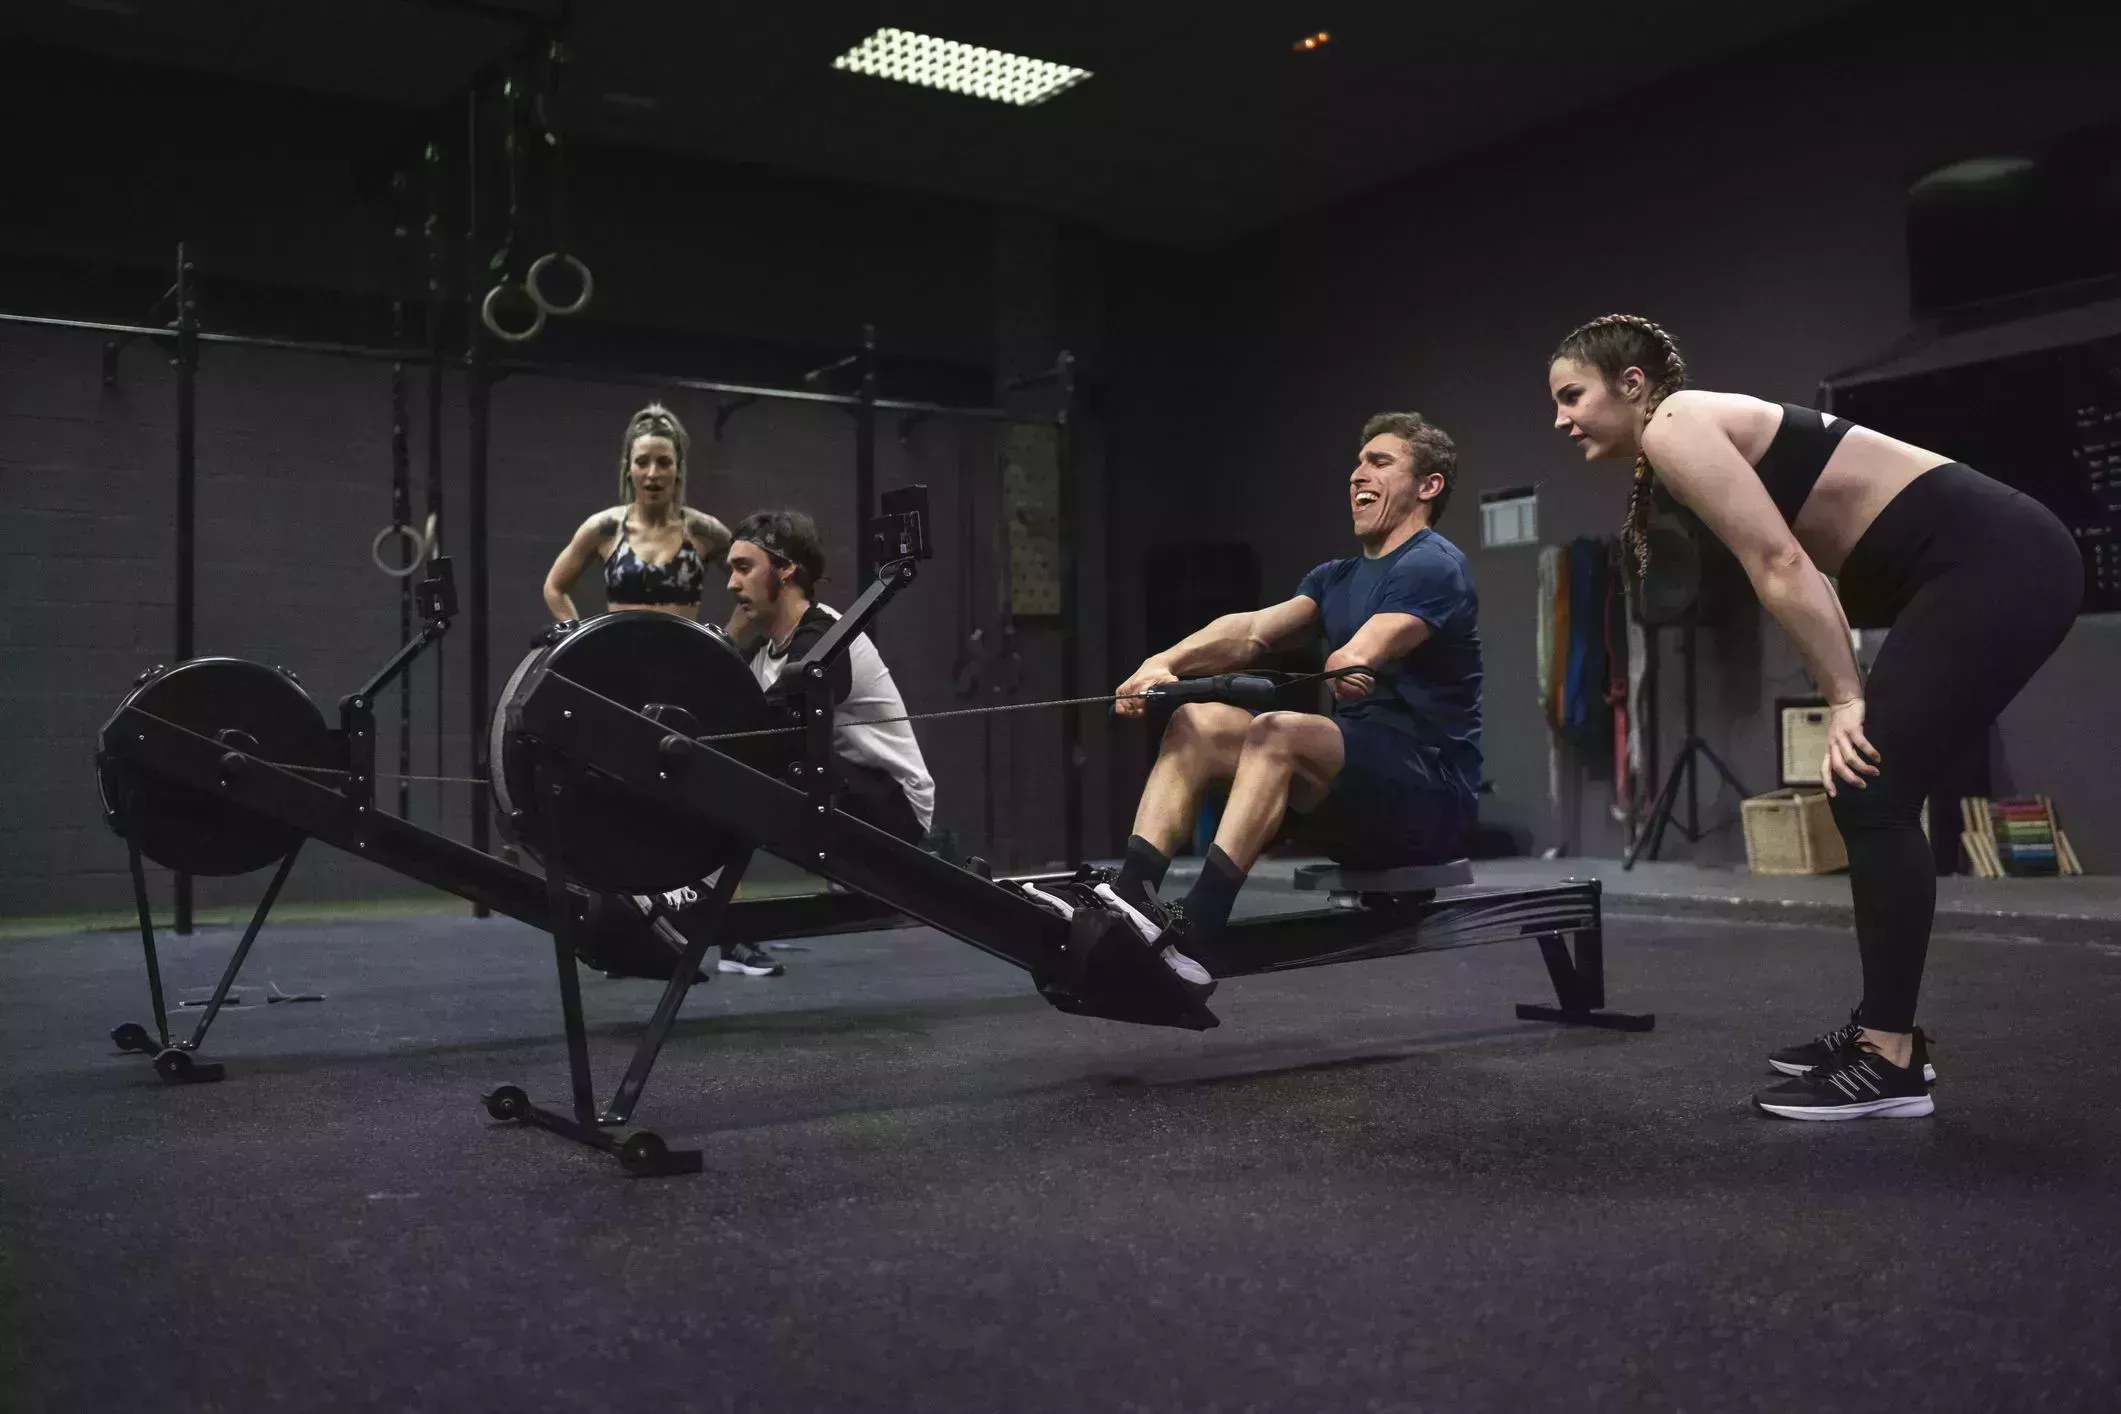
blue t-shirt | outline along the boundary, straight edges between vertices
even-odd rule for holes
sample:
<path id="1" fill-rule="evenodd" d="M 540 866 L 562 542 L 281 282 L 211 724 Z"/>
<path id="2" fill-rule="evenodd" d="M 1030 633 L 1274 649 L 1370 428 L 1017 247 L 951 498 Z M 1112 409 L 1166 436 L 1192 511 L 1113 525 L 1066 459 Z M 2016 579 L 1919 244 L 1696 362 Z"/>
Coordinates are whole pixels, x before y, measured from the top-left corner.
<path id="1" fill-rule="evenodd" d="M 1342 648 L 1371 617 L 1380 613 L 1413 614 L 1428 624 L 1432 633 L 1415 651 L 1391 663 L 1377 665 L 1384 673 L 1370 693 L 1354 701 L 1333 700 L 1334 715 L 1379 724 L 1408 733 L 1427 746 L 1472 795 L 1477 793 L 1482 770 L 1482 651 L 1477 622 L 1477 595 L 1463 551 L 1426 527 L 1394 551 L 1378 558 L 1355 556 L 1323 563 L 1307 573 L 1297 592 L 1319 604 L 1329 653 Z"/>

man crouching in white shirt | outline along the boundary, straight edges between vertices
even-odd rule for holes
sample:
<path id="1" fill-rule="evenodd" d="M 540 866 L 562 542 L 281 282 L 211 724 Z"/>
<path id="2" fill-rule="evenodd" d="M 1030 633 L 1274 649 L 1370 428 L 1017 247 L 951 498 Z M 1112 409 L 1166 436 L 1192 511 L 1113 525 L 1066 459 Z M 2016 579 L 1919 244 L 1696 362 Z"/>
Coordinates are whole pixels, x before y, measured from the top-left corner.
<path id="1" fill-rule="evenodd" d="M 834 709 L 833 739 L 838 808 L 909 843 L 922 844 L 933 822 L 935 789 L 913 730 L 890 672 L 867 634 L 858 634 L 829 670 Z M 736 526 L 727 554 L 728 588 L 738 605 L 733 623 L 757 681 L 776 705 L 800 694 L 797 680 L 780 681 L 788 667 L 801 662 L 840 615 L 811 597 L 826 568 L 816 524 L 805 512 L 784 509 L 755 511 Z"/>

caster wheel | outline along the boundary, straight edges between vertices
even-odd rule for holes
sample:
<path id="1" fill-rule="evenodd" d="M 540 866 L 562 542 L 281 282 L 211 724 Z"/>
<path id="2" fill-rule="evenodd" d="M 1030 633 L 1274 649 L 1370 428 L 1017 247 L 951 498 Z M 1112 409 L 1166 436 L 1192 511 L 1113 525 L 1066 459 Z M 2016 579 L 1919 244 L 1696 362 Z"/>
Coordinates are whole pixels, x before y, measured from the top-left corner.
<path id="1" fill-rule="evenodd" d="M 643 1131 L 627 1139 L 620 1152 L 621 1162 L 627 1169 L 638 1172 L 658 1172 L 668 1165 L 669 1153 L 666 1143 L 655 1133 Z"/>
<path id="2" fill-rule="evenodd" d="M 524 1091 L 514 1086 L 503 1086 L 484 1098 L 485 1107 L 493 1118 L 505 1121 L 521 1118 L 528 1110 L 528 1098 Z"/>
<path id="3" fill-rule="evenodd" d="M 217 1082 L 225 1077 L 225 1068 L 221 1063 L 196 1063 L 190 1053 L 170 1047 L 156 1055 L 154 1065 L 157 1072 L 165 1081 L 174 1082 L 204 1083 Z"/>
<path id="4" fill-rule="evenodd" d="M 135 1023 L 127 1023 L 117 1027 L 110 1033 L 112 1042 L 122 1051 L 152 1054 L 156 1049 L 144 1027 Z"/>

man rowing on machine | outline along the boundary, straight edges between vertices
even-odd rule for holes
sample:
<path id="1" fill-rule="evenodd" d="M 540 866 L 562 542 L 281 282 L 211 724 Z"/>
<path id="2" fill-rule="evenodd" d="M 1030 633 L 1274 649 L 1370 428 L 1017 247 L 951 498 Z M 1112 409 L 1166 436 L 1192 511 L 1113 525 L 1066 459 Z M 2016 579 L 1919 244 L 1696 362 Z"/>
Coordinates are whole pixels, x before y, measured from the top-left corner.
<path id="1" fill-rule="evenodd" d="M 1121 869 L 1093 889 L 1187 982 L 1205 992 L 1234 900 L 1259 855 L 1274 841 L 1289 810 L 1308 817 L 1332 857 L 1344 864 L 1378 869 L 1453 858 L 1472 819 L 1481 770 L 1482 656 L 1475 589 L 1464 553 L 1434 530 L 1449 502 L 1456 469 L 1456 448 L 1447 434 L 1416 413 L 1383 413 L 1369 419 L 1347 492 L 1359 554 L 1319 564 L 1306 575 L 1293 598 L 1261 610 L 1225 616 L 1148 660 L 1119 689 L 1118 713 L 1137 717 L 1147 709 L 1139 695 L 1161 684 L 1242 668 L 1266 651 L 1323 632 L 1328 670 L 1373 669 L 1332 679 L 1331 715 L 1299 711 L 1252 712 L 1226 703 L 1188 702 L 1173 714 L 1140 803 Z M 1191 836 L 1202 793 L 1218 781 L 1229 782 L 1228 800 L 1199 879 L 1181 904 L 1166 907 L 1156 896 L 1174 852 Z"/>

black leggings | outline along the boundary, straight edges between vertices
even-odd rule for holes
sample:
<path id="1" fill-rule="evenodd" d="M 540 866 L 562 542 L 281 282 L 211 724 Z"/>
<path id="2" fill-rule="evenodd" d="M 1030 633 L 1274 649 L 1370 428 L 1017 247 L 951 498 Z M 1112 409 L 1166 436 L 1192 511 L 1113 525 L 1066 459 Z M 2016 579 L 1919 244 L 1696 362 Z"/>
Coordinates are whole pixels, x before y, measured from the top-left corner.
<path id="1" fill-rule="evenodd" d="M 1879 773 L 1860 789 L 1838 780 L 1832 810 L 1847 848 L 1854 915 L 1864 975 L 1862 1022 L 1878 1031 L 1912 1031 L 1935 907 L 1935 859 L 1919 815 L 1937 777 L 1973 747 L 2068 633 L 2084 595 L 2082 555 L 2069 531 L 2041 504 L 1956 462 L 1933 469 L 1914 480 L 1882 511 L 1848 556 L 1838 581 L 1844 605 L 1855 627 L 1891 626 L 1866 682 L 1864 732 L 1880 756 Z M 1956 820 L 1931 820 L 1931 830 L 1957 830 Z"/>

